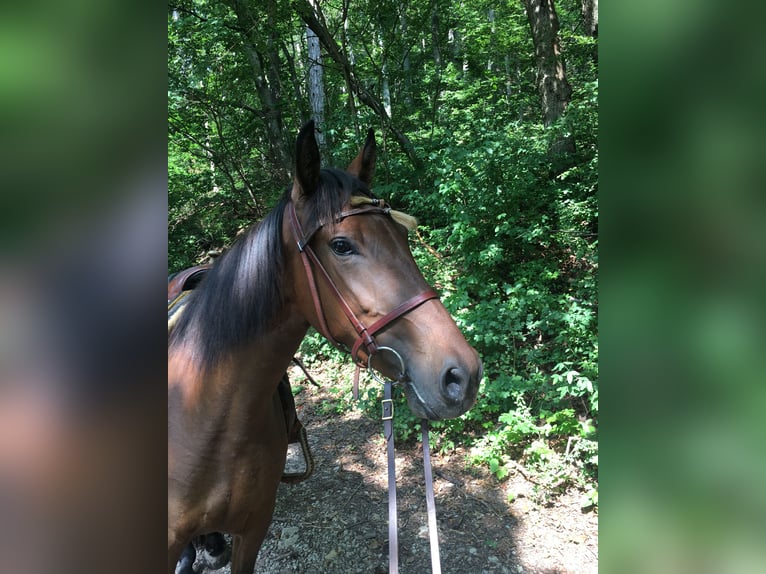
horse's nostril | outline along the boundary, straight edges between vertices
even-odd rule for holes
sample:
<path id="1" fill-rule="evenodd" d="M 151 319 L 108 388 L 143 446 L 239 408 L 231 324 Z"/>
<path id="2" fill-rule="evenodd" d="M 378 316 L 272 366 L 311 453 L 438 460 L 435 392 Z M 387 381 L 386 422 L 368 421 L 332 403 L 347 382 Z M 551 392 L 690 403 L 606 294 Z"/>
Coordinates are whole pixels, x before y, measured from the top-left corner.
<path id="1" fill-rule="evenodd" d="M 452 401 L 460 401 L 463 396 L 463 384 L 465 379 L 462 372 L 459 368 L 449 368 L 445 373 L 443 379 L 443 391 L 446 398 Z"/>

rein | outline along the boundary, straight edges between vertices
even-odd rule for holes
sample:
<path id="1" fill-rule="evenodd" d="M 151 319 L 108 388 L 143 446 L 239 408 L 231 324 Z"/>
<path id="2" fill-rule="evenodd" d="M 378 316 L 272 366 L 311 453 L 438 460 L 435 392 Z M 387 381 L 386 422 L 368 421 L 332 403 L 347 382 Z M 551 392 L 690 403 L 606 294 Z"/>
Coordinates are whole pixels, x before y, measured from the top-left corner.
<path id="1" fill-rule="evenodd" d="M 382 403 L 382 419 L 384 423 L 384 435 L 387 446 L 389 530 L 389 574 L 398 574 L 398 531 L 394 435 L 393 427 L 394 409 L 392 395 L 392 387 L 404 379 L 405 367 L 404 362 L 400 354 L 392 348 L 380 346 L 379 351 L 388 351 L 392 353 L 398 358 L 401 368 L 399 379 L 396 383 L 390 380 L 378 378 L 368 359 L 368 369 L 372 378 L 384 385 L 384 397 Z M 427 419 L 421 419 L 421 425 L 427 509 L 432 570 L 432 574 L 441 574 L 438 533 L 435 509 L 435 504 L 428 432 L 428 423 Z"/>
<path id="2" fill-rule="evenodd" d="M 322 224 L 308 234 L 304 234 L 292 200 L 287 207 L 295 240 L 303 263 L 319 326 L 320 333 L 339 349 L 346 348 L 331 333 L 327 324 L 312 267 L 316 267 L 356 332 L 357 337 L 351 348 L 351 356 L 357 366 L 353 389 L 354 399 L 358 398 L 358 383 L 360 370 L 364 365 L 357 355 L 363 345 L 368 355 L 366 366 L 374 379 L 384 385 L 384 398 L 382 403 L 384 428 L 384 435 L 387 443 L 389 506 L 389 574 L 398 574 L 398 540 L 395 461 L 394 447 L 392 386 L 406 381 L 406 367 L 400 354 L 392 348 L 376 344 L 374 335 L 396 320 L 431 299 L 438 299 L 438 294 L 430 288 L 406 300 L 368 327 L 363 324 L 350 307 L 314 251 L 309 244 L 312 238 L 321 228 Z M 428 436 L 428 422 L 424 418 L 421 423 L 428 518 L 432 568 L 433 574 L 441 574 L 438 538 Z M 372 356 L 382 351 L 388 351 L 398 358 L 401 369 L 396 382 L 379 378 L 371 366 Z M 341 212 L 336 218 L 337 223 L 350 216 L 378 214 L 390 216 L 392 211 L 383 200 L 373 199 L 369 205 Z"/>

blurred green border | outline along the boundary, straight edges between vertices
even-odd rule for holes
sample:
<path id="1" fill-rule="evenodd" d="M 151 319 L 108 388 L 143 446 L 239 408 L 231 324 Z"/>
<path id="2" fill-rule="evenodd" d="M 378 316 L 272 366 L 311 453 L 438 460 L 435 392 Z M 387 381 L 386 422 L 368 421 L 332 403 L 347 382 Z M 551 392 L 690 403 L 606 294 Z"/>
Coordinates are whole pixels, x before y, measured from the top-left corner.
<path id="1" fill-rule="evenodd" d="M 679 2 L 604 3 L 600 25 L 600 262 L 600 337 L 602 390 L 600 431 L 600 572 L 636 573 L 762 572 L 766 563 L 766 429 L 761 414 L 766 406 L 766 311 L 764 299 L 766 276 L 766 196 L 762 106 L 766 77 L 762 57 L 762 4 Z"/>

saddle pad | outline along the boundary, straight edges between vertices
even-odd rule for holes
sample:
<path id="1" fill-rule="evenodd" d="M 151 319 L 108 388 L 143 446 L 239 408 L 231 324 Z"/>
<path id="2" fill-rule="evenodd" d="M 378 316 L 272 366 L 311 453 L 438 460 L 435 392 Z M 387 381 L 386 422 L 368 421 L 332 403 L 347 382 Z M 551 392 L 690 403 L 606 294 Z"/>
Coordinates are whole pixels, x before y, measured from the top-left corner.
<path id="1" fill-rule="evenodd" d="M 170 334 L 180 317 L 186 305 L 186 299 L 191 292 L 192 291 L 183 291 L 172 300 L 172 301 L 168 303 L 168 334 Z"/>

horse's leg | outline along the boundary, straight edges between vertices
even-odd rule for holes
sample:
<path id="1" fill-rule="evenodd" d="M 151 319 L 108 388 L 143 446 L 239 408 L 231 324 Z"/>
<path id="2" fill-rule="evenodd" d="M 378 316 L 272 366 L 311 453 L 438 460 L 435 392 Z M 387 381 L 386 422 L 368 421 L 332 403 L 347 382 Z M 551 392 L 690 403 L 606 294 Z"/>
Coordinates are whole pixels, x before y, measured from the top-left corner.
<path id="1" fill-rule="evenodd" d="M 276 501 L 276 489 L 279 479 L 279 475 L 275 475 L 273 492 L 269 492 L 262 502 L 264 506 L 261 507 L 260 512 L 256 511 L 251 517 L 261 517 L 250 524 L 248 529 L 233 537 L 231 560 L 231 574 L 253 574 L 258 553 L 269 528 Z"/>
<path id="2" fill-rule="evenodd" d="M 182 527 L 178 528 L 178 521 L 175 519 L 175 515 L 171 515 L 169 509 L 169 517 L 168 521 L 169 525 L 168 536 L 168 573 L 172 574 L 177 571 L 176 569 L 181 567 L 180 563 L 185 558 L 191 556 L 191 562 L 189 566 L 188 572 L 191 573 L 191 565 L 194 561 L 196 556 L 196 551 L 193 544 L 193 532 Z M 179 570 L 185 574 L 188 571 Z"/>
<path id="3" fill-rule="evenodd" d="M 231 574 L 253 574 L 258 553 L 270 525 L 276 503 L 276 497 L 284 466 L 287 450 L 287 434 L 282 404 L 278 392 L 272 394 L 271 417 L 267 424 L 262 428 L 262 437 L 266 438 L 263 449 L 257 457 L 262 463 L 260 478 L 257 484 L 248 485 L 250 491 L 259 493 L 259 499 L 251 510 L 245 522 L 247 526 L 233 537 L 231 567 Z"/>
<path id="4" fill-rule="evenodd" d="M 231 574 L 253 574 L 257 557 L 268 527 L 268 521 L 263 528 L 259 528 L 258 531 L 252 531 L 242 535 L 233 535 L 232 553 Z"/>

